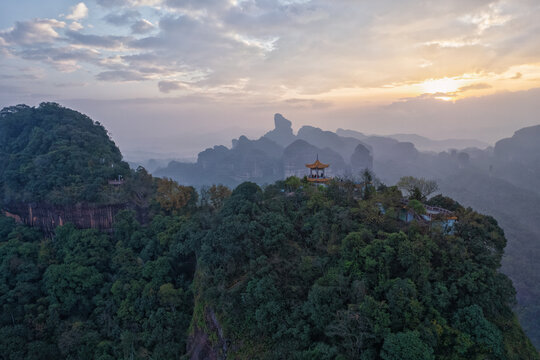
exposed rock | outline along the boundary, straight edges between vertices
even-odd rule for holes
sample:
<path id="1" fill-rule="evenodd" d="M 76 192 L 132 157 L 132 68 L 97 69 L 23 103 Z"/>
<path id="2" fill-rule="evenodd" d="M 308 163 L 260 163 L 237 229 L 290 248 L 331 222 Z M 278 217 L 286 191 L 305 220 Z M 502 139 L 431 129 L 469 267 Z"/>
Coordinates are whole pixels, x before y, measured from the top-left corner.
<path id="1" fill-rule="evenodd" d="M 373 169 L 373 158 L 368 148 L 362 144 L 358 144 L 354 152 L 351 156 L 350 160 L 353 172 L 360 170 L 369 169 Z"/>
<path id="2" fill-rule="evenodd" d="M 268 132 L 263 136 L 269 139 L 282 146 L 285 147 L 289 145 L 297 139 L 293 133 L 292 126 L 292 122 L 285 118 L 281 114 L 277 113 L 274 116 L 275 129 Z"/>
<path id="3" fill-rule="evenodd" d="M 212 309 L 205 309 L 204 314 L 204 326 L 206 329 L 201 328 L 195 324 L 193 334 L 188 338 L 187 349 L 187 355 L 190 360 L 224 360 L 227 358 L 228 346 L 228 341 L 224 338 L 223 330 L 218 320 L 216 315 Z M 213 342 L 211 338 L 215 339 Z"/>
<path id="4" fill-rule="evenodd" d="M 301 178 L 308 174 L 308 169 L 304 166 L 309 163 L 313 163 L 318 155 L 320 161 L 331 165 L 326 171 L 326 176 L 334 176 L 338 174 L 341 174 L 346 171 L 347 167 L 342 157 L 336 152 L 328 148 L 321 149 L 303 140 L 296 140 L 284 150 L 283 165 L 284 167 L 285 177 L 292 176 L 296 176 Z"/>
<path id="5" fill-rule="evenodd" d="M 494 150 L 494 154 L 497 160 L 508 161 L 512 161 L 540 166 L 540 125 L 519 129 L 512 137 L 499 140 L 496 144 Z"/>
<path id="6" fill-rule="evenodd" d="M 335 151 L 341 155 L 343 159 L 349 159 L 356 147 L 361 142 L 357 139 L 352 137 L 346 137 L 340 136 L 333 132 L 324 130 L 311 126 L 303 126 L 299 131 L 297 137 L 310 143 L 320 148 L 329 148 Z"/>
<path id="7" fill-rule="evenodd" d="M 40 203 L 38 204 L 27 204 L 20 203 L 6 205 L 3 211 L 6 216 L 14 218 L 17 222 L 34 227 L 38 228 L 47 233 L 53 233 L 57 226 L 61 226 L 67 223 L 72 223 L 79 228 L 91 228 L 103 231 L 108 231 L 112 230 L 114 217 L 118 211 L 126 208 L 126 205 L 104 205 L 102 206 L 84 203 L 72 205 L 53 205 Z"/>

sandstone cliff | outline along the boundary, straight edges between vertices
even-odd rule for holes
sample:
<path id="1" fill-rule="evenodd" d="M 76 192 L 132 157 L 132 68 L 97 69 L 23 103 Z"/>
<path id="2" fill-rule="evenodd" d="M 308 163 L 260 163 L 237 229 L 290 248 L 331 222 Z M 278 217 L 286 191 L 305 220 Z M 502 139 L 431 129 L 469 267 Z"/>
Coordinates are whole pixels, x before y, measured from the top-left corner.
<path id="1" fill-rule="evenodd" d="M 2 210 L 6 216 L 14 218 L 17 222 L 38 228 L 47 233 L 52 233 L 57 226 L 61 226 L 67 223 L 72 223 L 79 228 L 91 228 L 103 231 L 109 231 L 112 229 L 114 217 L 118 211 L 126 208 L 126 205 L 121 204 L 117 205 L 98 205 L 86 203 L 80 203 L 72 205 L 54 205 L 42 203 L 32 203 L 28 204 L 20 203 L 7 205 Z"/>

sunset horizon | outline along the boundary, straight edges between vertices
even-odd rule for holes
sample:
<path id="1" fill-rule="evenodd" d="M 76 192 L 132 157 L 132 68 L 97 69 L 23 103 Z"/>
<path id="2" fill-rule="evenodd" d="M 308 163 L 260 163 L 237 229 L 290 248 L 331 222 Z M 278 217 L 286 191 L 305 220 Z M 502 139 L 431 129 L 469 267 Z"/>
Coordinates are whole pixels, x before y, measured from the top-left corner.
<path id="1" fill-rule="evenodd" d="M 36 105 L 43 101 L 52 101 L 77 108 L 107 125 L 122 148 L 136 147 L 137 133 L 159 138 L 180 134 L 205 134 L 210 129 L 227 133 L 228 128 L 242 128 L 257 137 L 272 128 L 272 115 L 278 112 L 291 119 L 295 128 L 310 124 L 332 131 L 339 127 L 374 134 L 414 133 L 433 138 L 475 138 L 492 144 L 522 127 L 538 124 L 538 119 L 530 116 L 540 109 L 535 97 L 540 88 L 540 53 L 537 44 L 539 5 L 533 1 L 455 1 L 442 3 L 396 2 L 366 3 L 354 6 L 345 2 L 298 0 L 257 1 L 103 0 L 80 2 L 61 0 L 48 2 L 46 6 L 36 1 L 6 1 L 0 20 L 0 106 L 22 103 Z M 504 104 L 493 113 L 493 104 Z M 223 136 L 222 144 L 231 141 Z"/>

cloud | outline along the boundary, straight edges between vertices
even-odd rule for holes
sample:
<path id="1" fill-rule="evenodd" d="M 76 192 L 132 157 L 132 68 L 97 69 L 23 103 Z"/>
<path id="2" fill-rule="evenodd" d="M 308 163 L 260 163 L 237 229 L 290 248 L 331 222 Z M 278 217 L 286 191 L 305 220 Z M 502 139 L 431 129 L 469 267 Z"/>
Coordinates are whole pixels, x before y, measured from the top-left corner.
<path id="1" fill-rule="evenodd" d="M 108 8 L 127 6 L 159 6 L 164 2 L 161 0 L 96 0 L 97 3 L 103 7 Z"/>
<path id="2" fill-rule="evenodd" d="M 123 6 L 128 4 L 128 1 L 126 0 L 96 0 L 97 3 L 103 7 L 109 8 Z"/>
<path id="3" fill-rule="evenodd" d="M 154 29 L 154 25 L 149 21 L 144 19 L 141 19 L 132 24 L 131 29 L 132 33 L 135 34 L 142 34 L 147 33 Z"/>
<path id="4" fill-rule="evenodd" d="M 83 27 L 80 23 L 79 23 L 75 21 L 68 26 L 68 28 L 73 31 L 78 31 L 84 28 Z"/>
<path id="5" fill-rule="evenodd" d="M 103 19 L 107 22 L 113 25 L 120 26 L 129 24 L 140 17 L 142 15 L 136 10 L 131 9 L 118 13 L 111 13 L 105 16 Z"/>
<path id="6" fill-rule="evenodd" d="M 79 62 L 84 62 L 94 64 L 99 64 L 99 53 L 95 51 L 67 46 L 65 47 L 28 48 L 20 50 L 16 54 L 22 58 L 27 60 L 38 61 L 53 66 L 60 71 L 65 72 L 71 72 L 77 70 L 79 67 Z"/>
<path id="7" fill-rule="evenodd" d="M 40 77 L 34 74 L 0 74 L 0 79 L 13 80 L 36 80 L 40 79 Z"/>
<path id="8" fill-rule="evenodd" d="M 85 22 L 85 32 L 78 21 L 36 20 L 14 23 L 14 27 L 0 32 L 0 52 L 23 56 L 64 70 L 81 69 L 80 76 L 92 75 L 104 81 L 141 81 L 141 90 L 155 91 L 154 83 L 166 91 L 175 91 L 178 84 L 187 84 L 186 93 L 232 94 L 248 100 L 283 103 L 290 99 L 328 99 L 334 104 L 355 99 L 380 101 L 384 95 L 390 101 L 405 96 L 414 96 L 426 91 L 421 88 L 401 93 L 400 89 L 423 83 L 429 79 L 458 78 L 465 74 L 480 74 L 456 86 L 447 96 L 462 97 L 458 92 L 470 91 L 464 95 L 481 93 L 472 91 L 480 88 L 458 88 L 473 81 L 492 84 L 495 92 L 504 82 L 494 82 L 502 73 L 507 80 L 518 70 L 528 79 L 539 77 L 533 72 L 516 65 L 537 64 L 540 54 L 536 35 L 540 29 L 537 21 L 540 11 L 533 0 L 459 0 L 426 3 L 420 0 L 412 0 L 405 4 L 398 2 L 359 2 L 352 5 L 350 1 L 306 0 L 95 0 L 102 8 L 103 22 Z M 83 16 L 77 4 L 68 16 Z M 74 48 L 83 48 L 90 53 L 74 55 Z M 72 58 L 59 60 L 60 53 Z M 90 63 L 96 66 L 83 67 L 82 63 Z M 519 87 L 522 82 L 515 81 L 512 86 Z M 384 84 L 399 84 L 385 89 Z M 286 103 L 295 106 L 306 102 Z"/>
<path id="9" fill-rule="evenodd" d="M 71 20 L 78 21 L 83 19 L 87 17 L 88 15 L 88 7 L 82 2 L 81 2 L 71 8 L 71 13 L 66 16 L 66 19 Z"/>
<path id="10" fill-rule="evenodd" d="M 284 100 L 284 103 L 291 106 L 302 108 L 325 108 L 331 106 L 331 103 L 327 101 L 318 100 L 314 99 L 302 99 L 294 98 L 292 99 L 288 99 Z"/>
<path id="11" fill-rule="evenodd" d="M 136 71 L 118 70 L 114 70 L 112 71 L 107 71 L 99 73 L 96 78 L 101 81 L 121 82 L 134 81 L 142 81 L 148 79 Z"/>
<path id="12" fill-rule="evenodd" d="M 514 75 L 514 76 L 509 79 L 521 79 L 522 77 L 522 73 L 518 72 Z"/>
<path id="13" fill-rule="evenodd" d="M 160 81 L 158 84 L 159 91 L 164 93 L 168 93 L 175 90 L 179 90 L 187 87 L 182 82 L 176 81 Z"/>
<path id="14" fill-rule="evenodd" d="M 126 42 L 130 39 L 120 36 L 104 36 L 84 34 L 77 32 L 68 30 L 64 33 L 72 44 L 88 46 L 89 47 L 96 47 L 113 49 L 117 49 L 122 47 L 124 42 Z"/>
<path id="15" fill-rule="evenodd" d="M 475 90 L 486 89 L 492 88 L 492 86 L 486 83 L 475 83 L 477 84 L 472 84 L 461 87 L 458 90 L 458 92 L 463 92 L 471 90 Z"/>
<path id="16" fill-rule="evenodd" d="M 66 23 L 53 19 L 35 19 L 30 21 L 20 21 L 16 22 L 14 27 L 8 31 L 0 32 L 0 37 L 6 42 L 21 45 L 28 45 L 44 43 L 50 43 L 56 40 L 60 36 L 56 30 L 56 29 L 65 27 Z"/>

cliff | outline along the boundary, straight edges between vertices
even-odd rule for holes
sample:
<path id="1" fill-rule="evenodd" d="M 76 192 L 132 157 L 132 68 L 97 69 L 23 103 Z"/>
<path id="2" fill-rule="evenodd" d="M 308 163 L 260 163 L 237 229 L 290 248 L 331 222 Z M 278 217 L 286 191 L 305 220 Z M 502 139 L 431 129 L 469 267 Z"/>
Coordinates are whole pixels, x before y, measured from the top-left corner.
<path id="1" fill-rule="evenodd" d="M 57 226 L 61 226 L 67 223 L 72 223 L 79 228 L 92 228 L 104 231 L 111 231 L 114 217 L 118 211 L 126 208 L 125 204 L 109 205 L 98 205 L 87 203 L 81 203 L 70 205 L 54 205 L 43 203 L 32 203 L 28 204 L 22 203 L 16 203 L 3 207 L 2 212 L 7 216 L 13 218 L 19 223 L 38 228 L 46 233 L 52 233 Z"/>
<path id="2" fill-rule="evenodd" d="M 214 311 L 210 308 L 206 308 L 199 314 L 194 314 L 194 318 L 200 317 L 193 326 L 193 330 L 187 341 L 187 355 L 190 360 L 223 360 L 227 358 L 229 340 L 224 338 L 222 326 L 220 324 Z"/>

